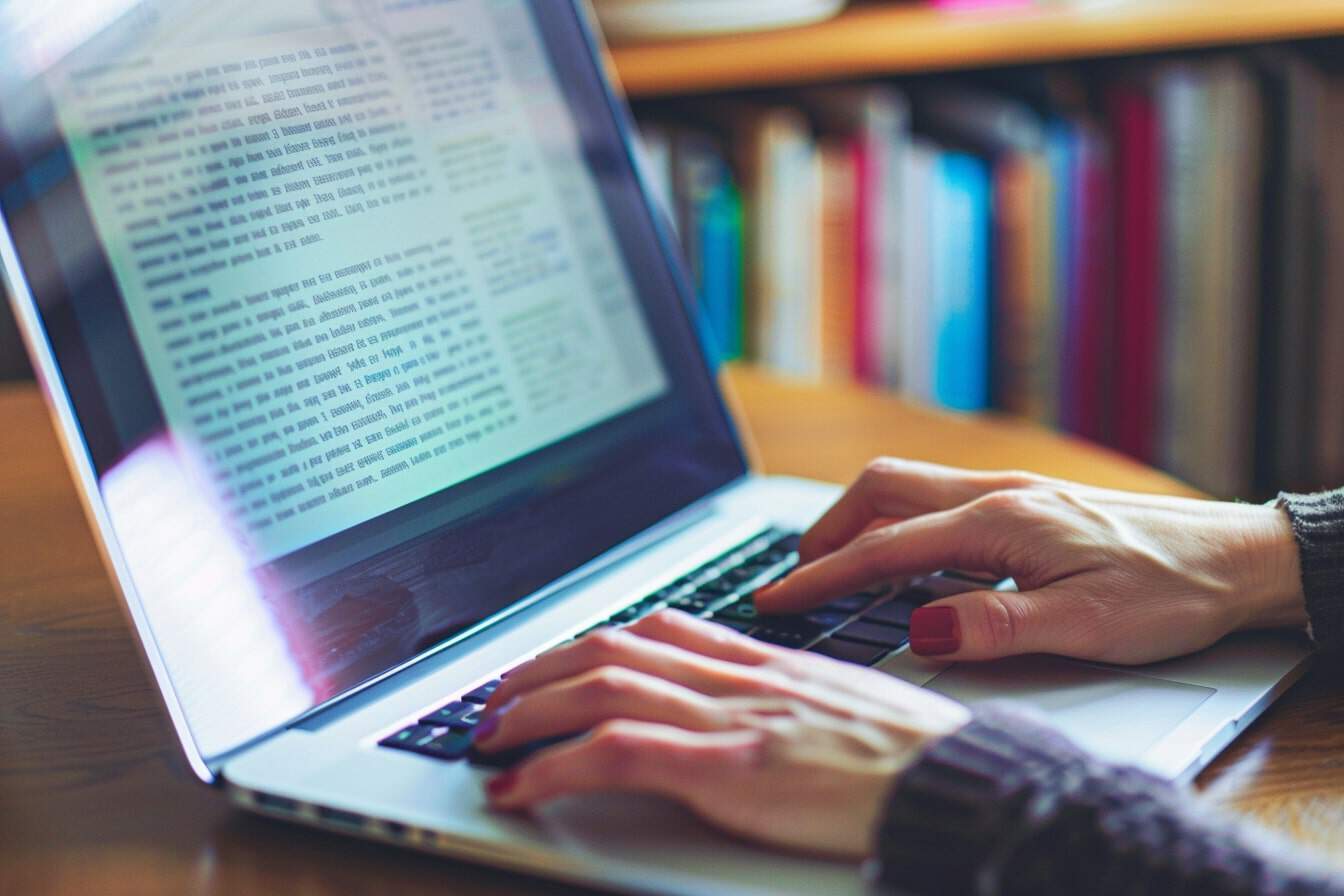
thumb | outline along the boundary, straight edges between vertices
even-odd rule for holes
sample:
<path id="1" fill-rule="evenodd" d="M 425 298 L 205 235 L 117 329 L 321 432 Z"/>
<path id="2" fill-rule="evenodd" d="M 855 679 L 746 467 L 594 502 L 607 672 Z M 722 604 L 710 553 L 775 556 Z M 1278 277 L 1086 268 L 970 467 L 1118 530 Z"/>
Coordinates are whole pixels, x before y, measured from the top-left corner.
<path id="1" fill-rule="evenodd" d="M 1026 653 L 1060 652 L 1067 640 L 1062 614 L 1068 604 L 1053 601 L 1053 618 L 1039 592 L 972 591 L 943 599 L 915 609 L 910 620 L 910 647 L 914 654 L 952 660 L 986 660 Z"/>

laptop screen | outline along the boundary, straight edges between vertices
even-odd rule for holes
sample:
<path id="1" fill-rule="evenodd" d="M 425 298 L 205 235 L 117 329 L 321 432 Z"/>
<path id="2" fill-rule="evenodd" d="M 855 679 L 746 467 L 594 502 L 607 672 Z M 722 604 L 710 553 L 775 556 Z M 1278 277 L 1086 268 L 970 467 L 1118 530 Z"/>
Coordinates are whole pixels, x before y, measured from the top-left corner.
<path id="1" fill-rule="evenodd" d="M 26 11 L 4 5 L 3 210 L 99 483 L 103 504 L 149 631 L 201 754 L 217 755 L 444 642 L 743 473 L 743 463 L 691 331 L 677 274 L 632 169 L 620 122 L 571 4 L 514 0 L 317 0 L 278 4 L 183 0 Z"/>

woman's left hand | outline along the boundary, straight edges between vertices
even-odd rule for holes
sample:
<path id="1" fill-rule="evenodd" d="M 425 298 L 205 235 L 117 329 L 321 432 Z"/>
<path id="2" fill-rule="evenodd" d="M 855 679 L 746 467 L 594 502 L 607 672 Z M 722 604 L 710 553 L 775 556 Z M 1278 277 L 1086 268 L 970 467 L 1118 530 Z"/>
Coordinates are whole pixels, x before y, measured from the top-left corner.
<path id="1" fill-rule="evenodd" d="M 498 809 L 524 810 L 564 795 L 598 791 L 642 792 L 669 796 L 716 826 L 757 842 L 814 853 L 860 859 L 872 850 L 873 830 L 893 780 L 929 742 L 957 730 L 969 720 L 969 710 L 948 699 L 877 672 L 817 655 L 761 644 L 722 626 L 666 609 L 624 629 L 604 629 L 548 652 L 509 674 L 491 699 L 476 734 L 478 749 L 488 753 L 559 735 L 589 733 L 546 749 L 487 783 L 490 803 Z"/>

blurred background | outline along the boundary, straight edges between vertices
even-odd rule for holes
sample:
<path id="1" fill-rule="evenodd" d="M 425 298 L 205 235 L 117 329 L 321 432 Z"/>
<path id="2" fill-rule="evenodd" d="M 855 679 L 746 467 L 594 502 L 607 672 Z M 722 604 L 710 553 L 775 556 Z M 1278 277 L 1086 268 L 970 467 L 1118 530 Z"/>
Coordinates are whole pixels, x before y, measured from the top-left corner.
<path id="1" fill-rule="evenodd" d="M 1108 0 L 1104 2 L 842 0 L 595 0 L 618 74 L 635 110 L 645 166 L 693 274 L 702 339 L 715 362 L 753 363 L 799 379 L 857 382 L 951 411 L 1014 414 L 1104 445 L 1161 467 L 1218 496 L 1250 498 L 1344 484 L 1344 163 L 1344 3 L 1339 0 Z M 0 318 L 0 378 L 27 375 L 11 320 Z"/>

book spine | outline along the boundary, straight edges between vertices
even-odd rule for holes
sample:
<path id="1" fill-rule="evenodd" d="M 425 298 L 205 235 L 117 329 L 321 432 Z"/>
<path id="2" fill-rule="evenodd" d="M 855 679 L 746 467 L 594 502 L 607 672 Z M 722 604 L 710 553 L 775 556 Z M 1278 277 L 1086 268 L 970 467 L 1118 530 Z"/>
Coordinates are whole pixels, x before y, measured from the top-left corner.
<path id="1" fill-rule="evenodd" d="M 935 193 L 933 225 L 934 255 L 934 396 L 943 407 L 966 411 L 981 410 L 988 406 L 989 305 L 988 301 L 990 182 L 985 161 L 963 153 L 946 153 L 941 161 Z"/>
<path id="2" fill-rule="evenodd" d="M 1117 141 L 1116 166 L 1117 187 L 1114 206 L 1117 310 L 1114 347 L 1115 361 L 1113 444 L 1120 450 L 1144 462 L 1154 462 L 1158 406 L 1160 309 L 1159 260 L 1159 139 L 1156 111 L 1151 96 L 1140 86 L 1124 85 L 1114 88 L 1108 99 L 1110 122 Z"/>

